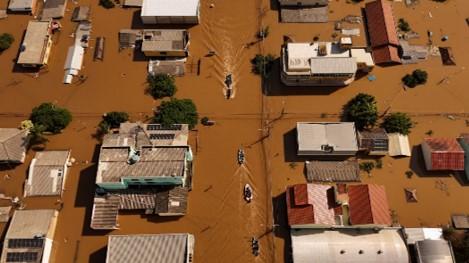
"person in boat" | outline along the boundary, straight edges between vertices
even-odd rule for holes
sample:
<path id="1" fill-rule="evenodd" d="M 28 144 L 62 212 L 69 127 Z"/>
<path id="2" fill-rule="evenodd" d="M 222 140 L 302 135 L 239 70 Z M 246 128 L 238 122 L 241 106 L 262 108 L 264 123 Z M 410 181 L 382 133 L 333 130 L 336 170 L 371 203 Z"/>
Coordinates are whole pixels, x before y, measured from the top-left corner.
<path id="1" fill-rule="evenodd" d="M 225 85 L 230 89 L 231 89 L 232 83 L 232 74 L 230 73 L 226 75 L 225 81 Z"/>

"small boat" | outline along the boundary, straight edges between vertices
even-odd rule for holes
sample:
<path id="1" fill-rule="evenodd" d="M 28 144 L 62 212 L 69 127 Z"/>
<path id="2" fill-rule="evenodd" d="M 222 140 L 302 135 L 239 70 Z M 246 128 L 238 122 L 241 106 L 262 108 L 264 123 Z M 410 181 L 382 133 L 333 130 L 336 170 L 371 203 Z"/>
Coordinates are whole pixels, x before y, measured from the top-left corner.
<path id="1" fill-rule="evenodd" d="M 244 193 L 243 191 L 245 201 L 249 203 L 252 201 L 253 197 L 253 192 L 251 186 L 248 184 L 247 183 L 244 187 Z"/>
<path id="2" fill-rule="evenodd" d="M 259 254 L 259 243 L 257 238 L 253 237 L 252 237 L 251 241 L 252 253 L 254 256 L 258 256 Z"/>
<path id="3" fill-rule="evenodd" d="M 238 164 L 244 164 L 245 160 L 245 156 L 244 151 L 243 149 L 239 149 L 238 152 L 237 159 L 238 157 Z"/>
<path id="4" fill-rule="evenodd" d="M 230 73 L 228 74 L 227 74 L 224 82 L 227 89 L 226 96 L 227 99 L 230 99 L 232 95 L 232 83 L 233 85 L 232 74 Z"/>

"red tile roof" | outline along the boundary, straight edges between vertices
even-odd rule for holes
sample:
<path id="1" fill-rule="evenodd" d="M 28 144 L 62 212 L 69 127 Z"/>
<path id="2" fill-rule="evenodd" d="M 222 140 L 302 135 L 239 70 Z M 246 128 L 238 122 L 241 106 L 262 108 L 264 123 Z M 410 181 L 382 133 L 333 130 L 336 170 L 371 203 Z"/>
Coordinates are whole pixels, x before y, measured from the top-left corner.
<path id="1" fill-rule="evenodd" d="M 355 225 L 365 224 L 388 225 L 392 224 L 388 203 L 384 186 L 369 184 L 364 185 L 351 185 L 348 190 L 349 198 L 350 224 Z"/>
<path id="2" fill-rule="evenodd" d="M 428 147 L 430 151 L 431 155 L 431 167 L 428 168 L 431 170 L 464 170 L 464 151 L 456 139 L 440 138 L 425 138 L 424 142 Z"/>
<path id="3" fill-rule="evenodd" d="M 328 191 L 333 188 L 330 186 L 314 184 L 299 184 L 297 185 L 289 186 L 286 192 L 286 196 L 288 219 L 289 225 L 321 224 L 322 225 L 335 225 L 335 220 L 334 208 L 329 205 Z"/>
<path id="4" fill-rule="evenodd" d="M 397 35 L 396 24 L 394 19 L 392 7 L 388 0 L 378 0 L 376 1 L 370 2 L 365 5 L 365 11 L 367 22 L 368 33 L 370 38 L 372 48 L 384 45 L 394 45 L 399 46 L 399 41 Z"/>
<path id="5" fill-rule="evenodd" d="M 392 63 L 401 63 L 398 52 L 398 48 L 394 46 L 388 45 L 386 45 L 381 47 L 375 48 L 372 49 L 372 54 L 375 64 Z"/>

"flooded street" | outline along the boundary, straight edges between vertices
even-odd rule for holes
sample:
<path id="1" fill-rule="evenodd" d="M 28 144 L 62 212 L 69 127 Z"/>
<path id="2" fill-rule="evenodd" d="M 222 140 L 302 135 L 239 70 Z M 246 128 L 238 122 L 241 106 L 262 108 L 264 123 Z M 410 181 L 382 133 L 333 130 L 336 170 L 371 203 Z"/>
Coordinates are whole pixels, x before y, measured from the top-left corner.
<path id="1" fill-rule="evenodd" d="M 431 57 L 422 64 L 375 68 L 372 73 L 377 79 L 371 83 L 365 76 L 344 88 L 289 88 L 280 84 L 278 58 L 269 79 L 262 88 L 260 78 L 252 73 L 250 60 L 258 53 L 278 55 L 285 35 L 299 42 L 310 42 L 316 36 L 325 41 L 331 40 L 335 21 L 349 15 L 359 15 L 364 4 L 347 4 L 345 0 L 330 1 L 329 22 L 324 24 L 282 24 L 278 22 L 278 6 L 275 0 L 201 1 L 201 24 L 188 28 L 191 38 L 185 76 L 176 79 L 178 98 L 191 98 L 197 106 L 200 117 L 207 116 L 217 124 L 208 128 L 200 125 L 189 135 L 195 157 L 193 187 L 189 195 L 187 215 L 180 218 L 168 218 L 121 212 L 119 216 L 120 230 L 104 232 L 89 229 L 95 183 L 98 142 L 93 136 L 103 113 L 114 110 L 129 112 L 132 121 L 146 121 L 153 115 L 152 111 L 160 102 L 145 94 L 147 60 L 129 49 L 118 51 L 118 33 L 119 29 L 144 28 L 139 19 L 139 9 L 118 7 L 108 10 L 98 6 L 96 1 L 82 0 L 79 5 L 91 5 L 92 18 L 91 48 L 99 35 L 106 38 L 104 61 L 92 61 L 93 48 L 87 50 L 82 71 L 87 79 L 81 83 L 62 85 L 67 48 L 72 44 L 76 24 L 69 20 L 76 3 L 69 2 L 65 18 L 61 20 L 63 30 L 55 36 L 48 68 L 37 74 L 26 72 L 14 64 L 25 28 L 32 16 L 11 14 L 0 22 L 0 33 L 7 32 L 14 35 L 15 41 L 11 48 L 0 54 L 0 127 L 17 127 L 22 120 L 27 119 L 33 107 L 47 101 L 67 108 L 73 113 L 74 121 L 61 134 L 48 137 L 47 149 L 70 149 L 76 161 L 68 174 L 55 239 L 54 262 L 104 262 L 108 234 L 174 233 L 187 232 L 195 235 L 194 262 L 283 262 L 288 259 L 289 253 L 283 194 L 287 185 L 305 182 L 303 161 L 295 157 L 296 138 L 293 130 L 297 121 L 338 121 L 342 105 L 359 92 L 369 93 L 377 98 L 380 112 L 408 111 L 417 124 L 410 135 L 414 157 L 394 159 L 385 156 L 382 169 L 373 170 L 371 176 L 362 174 L 362 182 L 385 184 L 390 206 L 404 226 L 433 226 L 449 223 L 451 213 L 469 213 L 469 207 L 462 202 L 469 197 L 468 184 L 457 175 L 446 173 L 428 175 L 424 170 L 418 146 L 428 130 L 433 130 L 435 137 L 454 137 L 469 130 L 465 121 L 469 112 L 469 93 L 467 89 L 469 54 L 466 49 L 469 29 L 464 20 L 469 14 L 469 3 L 465 0 L 451 0 L 444 4 L 421 0 L 419 5 L 409 9 L 403 2 L 393 4 L 396 19 L 404 17 L 421 38 L 410 41 L 416 44 L 426 44 L 427 29 L 434 33 L 434 45 L 452 46 L 457 66 L 443 66 L 439 57 Z M 28 166 L 35 150 L 30 150 L 24 165 L 0 171 L 0 192 L 10 196 L 22 196 Z M 425 69 L 429 75 L 428 84 L 404 91 L 400 82 L 401 77 L 417 68 Z M 29 198 L 24 200 L 27 209 L 40 208 L 59 208 L 56 198 Z M 403 188 L 415 188 L 419 199 L 417 203 L 406 203 Z M 228 73 L 233 75 L 233 98 L 226 100 L 225 78 Z M 243 199 L 243 187 L 247 182 L 252 186 L 254 198 L 248 205 Z M 261 254 L 255 258 L 251 253 L 250 238 L 259 237 Z M 261 26 L 269 26 L 270 34 L 263 43 L 257 42 L 256 34 Z M 237 151 L 241 147 L 246 151 L 246 163 L 240 166 L 237 162 Z M 353 38 L 356 46 L 366 45 L 362 24 L 361 35 Z M 434 113 L 453 114 L 455 120 Z M 448 35 L 449 41 L 440 42 L 441 35 Z M 415 173 L 410 179 L 405 174 L 409 169 Z M 215 56 L 206 56 L 212 50 Z M 200 76 L 197 68 L 200 60 Z"/>

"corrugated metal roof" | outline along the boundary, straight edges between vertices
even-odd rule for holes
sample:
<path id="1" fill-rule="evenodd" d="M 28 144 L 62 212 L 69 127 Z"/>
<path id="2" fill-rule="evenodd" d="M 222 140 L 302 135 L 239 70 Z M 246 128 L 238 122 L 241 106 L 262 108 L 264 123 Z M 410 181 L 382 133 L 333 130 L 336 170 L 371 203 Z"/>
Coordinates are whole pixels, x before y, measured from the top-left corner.
<path id="1" fill-rule="evenodd" d="M 355 159 L 354 161 L 310 161 L 306 162 L 307 178 L 308 182 L 314 182 L 312 181 L 321 182 L 356 182 L 360 181 L 359 171 L 359 167 L 358 163 Z"/>
<path id="2" fill-rule="evenodd" d="M 334 58 L 315 58 L 310 60 L 311 68 L 311 74 L 354 74 L 357 70 L 357 63 L 356 58 L 348 57 L 350 58 Z"/>
<path id="3" fill-rule="evenodd" d="M 188 251 L 188 238 L 189 234 L 159 234 L 155 235 L 133 235 L 121 236 L 113 235 L 109 236 L 107 250 L 106 263 L 126 263 L 130 262 L 147 263 L 185 263 Z"/>
<path id="4" fill-rule="evenodd" d="M 199 0 L 143 0 L 141 12 L 141 16 L 171 17 L 190 16 L 197 16 L 199 13 Z"/>
<path id="5" fill-rule="evenodd" d="M 28 143 L 28 130 L 21 130 L 14 128 L 0 128 L 0 161 L 15 162 L 24 162 L 25 155 Z"/>
<path id="6" fill-rule="evenodd" d="M 375 64 L 394 63 L 401 63 L 401 60 L 399 56 L 398 48 L 390 45 L 384 45 L 386 46 L 377 47 L 372 49 L 372 52 L 373 60 Z"/>
<path id="7" fill-rule="evenodd" d="M 463 150 L 455 138 L 425 138 L 424 141 L 429 147 L 433 152 L 463 152 Z"/>
<path id="8" fill-rule="evenodd" d="M 55 18 L 53 19 L 61 18 L 64 16 L 67 2 L 66 0 L 46 0 L 43 7 L 43 12 L 41 16 L 42 19 L 50 19 Z"/>
<path id="9" fill-rule="evenodd" d="M 455 261 L 452 251 L 451 246 L 448 241 L 440 239 L 441 240 L 430 240 L 429 239 L 425 240 L 416 242 L 415 246 L 417 253 L 417 258 L 419 259 L 419 263 L 454 263 Z"/>
<path id="10" fill-rule="evenodd" d="M 288 221 L 290 226 L 297 225 L 313 224 L 324 225 L 334 225 L 336 224 L 335 220 L 334 207 L 330 206 L 330 203 L 328 195 L 328 191 L 332 190 L 331 186 L 315 184 L 297 184 L 299 185 L 289 186 L 286 191 L 287 205 Z"/>
<path id="11" fill-rule="evenodd" d="M 368 32 L 370 39 L 371 45 L 373 48 L 378 46 L 391 44 L 398 46 L 399 43 L 397 35 L 396 24 L 394 19 L 392 7 L 390 2 L 386 0 L 379 0 L 370 2 L 365 5 L 365 9 Z"/>
<path id="12" fill-rule="evenodd" d="M 298 151 L 324 151 L 323 147 L 326 145 L 333 146 L 334 152 L 347 151 L 352 151 L 356 152 L 358 149 L 355 127 L 354 122 L 343 122 L 329 123 L 325 122 L 323 123 L 319 122 L 315 123 L 301 122 L 297 122 L 297 129 Z"/>
<path id="13" fill-rule="evenodd" d="M 384 229 L 376 232 L 371 229 L 362 229 L 340 229 L 335 230 L 315 229 L 293 229 L 290 231 L 292 243 L 293 262 L 298 263 L 309 263 L 313 262 L 324 263 L 352 262 L 367 263 L 409 263 L 409 258 L 407 248 L 398 230 L 394 229 Z"/>
<path id="14" fill-rule="evenodd" d="M 54 210 L 46 210 L 35 209 L 33 210 L 16 210 L 14 214 L 5 239 L 23 239 L 33 238 L 37 235 L 42 235 L 47 236 L 52 226 L 52 222 L 53 218 L 57 216 L 57 212 Z"/>
<path id="15" fill-rule="evenodd" d="M 410 146 L 409 143 L 408 136 L 397 133 L 390 133 L 392 134 L 388 134 L 389 142 L 389 156 L 411 156 Z"/>
<path id="16" fill-rule="evenodd" d="M 119 206 L 119 197 L 114 195 L 109 196 L 101 197 L 95 197 L 94 200 L 92 215 L 91 219 L 91 223 L 90 225 L 92 229 L 117 229 L 118 225 L 117 221 Z"/>
<path id="17" fill-rule="evenodd" d="M 389 226 L 392 222 L 386 194 L 384 186 L 372 184 L 366 184 L 364 185 L 350 185 L 348 190 L 350 215 L 350 224 L 355 225 L 368 224 L 385 225 Z"/>

